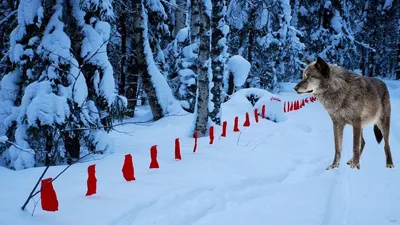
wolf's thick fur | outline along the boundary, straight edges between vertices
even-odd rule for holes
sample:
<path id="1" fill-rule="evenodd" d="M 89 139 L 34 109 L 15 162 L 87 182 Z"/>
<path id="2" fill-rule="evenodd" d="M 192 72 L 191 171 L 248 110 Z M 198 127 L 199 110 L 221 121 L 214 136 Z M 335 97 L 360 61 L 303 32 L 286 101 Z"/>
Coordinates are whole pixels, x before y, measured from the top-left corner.
<path id="1" fill-rule="evenodd" d="M 329 114 L 333 122 L 335 149 L 335 154 L 333 162 L 327 169 L 331 169 L 339 167 L 342 148 L 343 131 L 346 124 L 353 126 L 353 158 L 347 162 L 351 168 L 356 168 L 360 169 L 360 157 L 364 148 L 365 142 L 362 133 L 363 127 L 370 124 L 374 124 L 374 131 L 376 139 L 379 144 L 383 138 L 385 143 L 384 148 L 386 156 L 386 167 L 390 169 L 394 167 L 389 144 L 390 122 L 391 109 L 389 92 L 384 82 L 375 78 L 362 77 L 339 66 L 326 63 L 322 58 L 318 57 L 316 61 L 312 62 L 307 59 L 307 66 L 303 72 L 302 81 L 297 84 L 294 89 L 300 94 L 311 93 L 318 99 Z"/>

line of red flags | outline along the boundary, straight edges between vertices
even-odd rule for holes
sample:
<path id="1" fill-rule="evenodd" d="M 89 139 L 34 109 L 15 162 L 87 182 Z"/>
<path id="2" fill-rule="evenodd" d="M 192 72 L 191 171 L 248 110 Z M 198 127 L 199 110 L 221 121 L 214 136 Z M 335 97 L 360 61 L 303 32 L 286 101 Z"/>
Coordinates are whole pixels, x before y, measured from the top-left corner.
<path id="1" fill-rule="evenodd" d="M 52 178 L 42 179 L 41 186 L 41 201 L 42 209 L 46 211 L 58 211 L 58 201 L 56 193 L 52 184 Z M 125 157 L 122 169 L 122 175 L 127 182 L 136 180 L 134 169 L 133 159 L 131 154 L 126 154 Z M 97 182 L 95 164 L 88 166 L 87 191 L 85 196 L 90 196 L 97 193 Z M 316 101 L 316 97 L 310 97 L 299 101 L 299 100 L 291 102 L 284 102 L 284 112 L 288 112 L 302 108 L 307 103 Z M 150 147 L 150 162 L 149 169 L 159 169 L 159 164 L 157 158 L 157 144 Z M 179 138 L 175 138 L 175 160 L 182 160 L 180 149 L 180 143 Z M 209 143 L 210 145 L 214 143 L 214 126 L 210 126 L 209 131 Z M 239 125 L 239 117 L 235 116 L 234 121 L 233 132 L 240 132 Z M 196 152 L 198 144 L 198 133 L 197 131 L 193 133 L 194 143 L 193 152 Z M 227 121 L 223 121 L 221 137 L 227 137 Z M 248 112 L 246 112 L 245 119 L 243 126 L 248 128 L 250 125 L 250 116 Z M 261 119 L 266 119 L 266 105 L 263 105 L 261 111 Z M 254 119 L 257 124 L 259 121 L 258 109 L 254 109 Z"/>

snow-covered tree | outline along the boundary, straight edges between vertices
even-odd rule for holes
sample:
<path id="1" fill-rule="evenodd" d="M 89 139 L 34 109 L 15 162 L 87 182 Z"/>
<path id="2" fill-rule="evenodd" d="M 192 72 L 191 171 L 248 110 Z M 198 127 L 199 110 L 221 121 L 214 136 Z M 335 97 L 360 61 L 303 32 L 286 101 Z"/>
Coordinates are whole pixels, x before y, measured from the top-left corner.
<path id="1" fill-rule="evenodd" d="M 70 53 L 70 40 L 63 30 L 64 25 L 61 21 L 62 13 L 62 7 L 60 3 L 54 3 L 22 0 L 18 8 L 18 14 L 23 16 L 18 17 L 18 25 L 11 34 L 11 44 L 9 57 L 14 66 L 14 70 L 4 76 L 1 82 L 1 97 L 3 109 L 8 117 L 1 118 L 6 127 L 6 133 L 8 137 L 24 150 L 11 145 L 3 155 L 9 167 L 16 169 L 21 169 L 34 166 L 36 164 L 50 164 L 52 160 L 62 161 L 66 154 L 62 144 L 63 136 L 62 129 L 67 128 L 67 118 L 71 115 L 75 94 L 80 96 L 75 103 L 81 104 L 85 97 L 85 86 L 84 79 L 79 79 L 78 85 L 82 89 L 78 90 L 72 87 L 79 73 L 77 62 Z"/>
<path id="2" fill-rule="evenodd" d="M 187 27 L 188 15 L 188 10 L 187 12 L 188 4 L 188 0 L 176 0 L 176 4 L 177 8 L 174 9 L 174 17 L 173 26 L 174 24 L 173 31 L 173 38 L 175 38 L 181 29 Z"/>
<path id="3" fill-rule="evenodd" d="M 15 0 L 8 0 L 6 1 L 1 1 L 0 4 L 0 78 L 11 69 L 11 63 L 8 57 L 8 53 L 10 41 L 10 33 L 15 27 L 17 23 L 17 9 L 19 1 Z"/>
<path id="4" fill-rule="evenodd" d="M 148 15 L 148 38 L 153 55 L 153 58 L 161 73 L 166 77 L 170 65 L 167 64 L 163 49 L 172 41 L 172 37 L 171 32 L 172 28 L 169 23 L 168 20 L 167 8 L 162 1 L 158 0 L 144 0 L 145 9 Z"/>
<path id="5" fill-rule="evenodd" d="M 194 1 L 186 5 L 188 13 L 184 20 L 185 27 L 179 30 L 175 36 L 175 39 L 170 43 L 166 49 L 167 60 L 170 66 L 169 68 L 168 81 L 173 91 L 174 95 L 180 102 L 182 107 L 187 111 L 193 113 L 195 109 L 197 82 L 197 69 L 196 60 L 198 56 L 198 50 L 199 40 L 198 35 L 200 23 L 195 21 L 199 21 L 198 1 Z M 179 14 L 185 8 L 179 8 L 176 13 Z M 182 22 L 175 21 L 175 23 L 181 24 Z M 182 18 L 182 15 L 176 17 Z"/>
<path id="6" fill-rule="evenodd" d="M 178 101 L 174 97 L 164 75 L 160 71 L 160 69 L 156 63 L 152 49 L 149 36 L 151 33 L 149 29 L 148 11 L 145 6 L 146 5 L 134 0 L 134 6 L 132 15 L 135 20 L 133 25 L 135 32 L 134 42 L 136 49 L 136 56 L 135 58 L 143 84 L 154 119 L 157 120 L 168 114 L 178 112 L 181 108 Z M 153 1 L 149 0 L 148 6 L 157 7 L 160 5 L 153 5 Z"/>
<path id="7" fill-rule="evenodd" d="M 16 169 L 21 169 L 38 165 L 48 165 L 66 162 L 74 158 L 79 158 L 82 152 L 112 150 L 112 145 L 102 125 L 111 125 L 115 109 L 124 106 L 124 98 L 116 95 L 114 85 L 112 69 L 107 59 L 106 47 L 109 34 L 109 26 L 106 22 L 102 22 L 101 18 L 112 15 L 112 7 L 105 1 L 90 1 L 80 2 L 76 0 L 66 1 L 60 0 L 54 1 L 22 0 L 18 7 L 18 25 L 11 34 L 11 43 L 9 57 L 14 69 L 2 78 L 1 85 L 0 99 L 4 113 L 1 119 L 6 128 L 5 132 L 11 141 L 15 142 L 17 146 L 9 146 L 3 154 L 9 167 Z M 98 9 L 104 7 L 108 8 L 106 12 Z M 90 10 L 97 11 L 97 15 Z"/>

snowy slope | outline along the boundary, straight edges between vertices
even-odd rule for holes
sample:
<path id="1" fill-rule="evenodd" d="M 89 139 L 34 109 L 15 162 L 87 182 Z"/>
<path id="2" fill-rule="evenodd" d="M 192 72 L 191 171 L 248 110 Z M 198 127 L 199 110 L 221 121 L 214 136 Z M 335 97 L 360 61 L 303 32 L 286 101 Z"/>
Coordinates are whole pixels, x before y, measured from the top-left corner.
<path id="1" fill-rule="evenodd" d="M 386 169 L 383 144 L 377 144 L 371 127 L 364 129 L 366 144 L 361 161 L 361 170 L 352 170 L 346 164 L 352 153 L 352 131 L 350 126 L 345 127 L 341 168 L 328 171 L 324 170 L 333 161 L 334 147 L 332 125 L 328 115 L 318 101 L 299 110 L 286 114 L 288 119 L 278 124 L 264 119 L 255 125 L 250 106 L 241 102 L 225 104 L 223 108 L 223 119 L 228 121 L 228 138 L 219 138 L 220 128 L 216 128 L 216 144 L 209 146 L 207 137 L 200 139 L 197 153 L 192 153 L 193 139 L 187 137 L 192 118 L 188 115 L 168 117 L 154 123 L 120 126 L 119 131 L 134 132 L 129 135 L 117 132 L 111 133 L 115 139 L 116 151 L 105 158 L 73 166 L 53 184 L 58 195 L 59 211 L 54 213 L 42 211 L 39 202 L 33 217 L 27 212 L 22 212 L 20 208 L 43 169 L 36 168 L 13 172 L 0 166 L 0 225 L 53 225 L 85 225 L 89 224 L 104 225 L 142 225 L 148 224 L 171 225 L 218 225 L 222 224 L 239 225 L 245 224 L 260 225 L 270 224 L 275 225 L 380 225 L 400 223 L 400 163 L 398 150 L 400 146 L 400 82 L 387 81 L 391 92 L 392 110 L 391 148 L 396 169 Z M 137 181 L 127 183 L 123 178 L 121 170 L 125 153 L 132 153 Z M 97 183 L 98 188 L 96 196 L 86 197 L 87 166 L 96 163 Z M 239 114 L 241 126 L 245 111 L 250 111 L 252 120 L 249 128 L 240 127 L 241 133 L 232 133 L 232 120 Z M 149 170 L 149 149 L 154 144 L 158 145 L 160 170 Z M 292 84 L 288 84 L 285 92 L 278 96 L 283 100 L 291 100 L 303 98 L 292 91 Z M 182 161 L 174 161 L 174 140 L 177 136 L 181 139 Z M 54 177 L 65 166 L 57 166 L 50 169 L 46 177 Z M 145 120 L 145 109 L 137 113 Z M 34 205 L 30 203 L 27 211 L 31 212 Z"/>

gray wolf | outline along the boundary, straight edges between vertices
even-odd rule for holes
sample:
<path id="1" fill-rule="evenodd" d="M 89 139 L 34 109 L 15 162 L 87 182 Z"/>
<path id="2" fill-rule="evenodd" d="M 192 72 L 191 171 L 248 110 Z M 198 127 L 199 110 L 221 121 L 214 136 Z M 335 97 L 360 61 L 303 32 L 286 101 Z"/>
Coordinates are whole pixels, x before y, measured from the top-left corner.
<path id="1" fill-rule="evenodd" d="M 333 124 L 335 149 L 335 153 L 333 162 L 326 170 L 338 168 L 341 156 L 342 149 L 343 131 L 346 124 L 353 126 L 353 157 L 347 163 L 352 168 L 360 169 L 360 157 L 363 151 L 365 144 L 362 131 L 365 126 L 372 124 L 377 142 L 380 143 L 384 138 L 384 150 L 386 157 L 386 168 L 394 168 L 389 142 L 391 106 L 389 93 L 386 84 L 382 81 L 376 78 L 364 77 L 347 70 L 339 66 L 327 63 L 319 56 L 316 61 L 306 60 L 307 65 L 302 74 L 302 79 L 294 88 L 298 94 L 310 93 L 317 98 L 331 117 Z"/>

